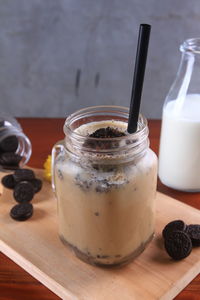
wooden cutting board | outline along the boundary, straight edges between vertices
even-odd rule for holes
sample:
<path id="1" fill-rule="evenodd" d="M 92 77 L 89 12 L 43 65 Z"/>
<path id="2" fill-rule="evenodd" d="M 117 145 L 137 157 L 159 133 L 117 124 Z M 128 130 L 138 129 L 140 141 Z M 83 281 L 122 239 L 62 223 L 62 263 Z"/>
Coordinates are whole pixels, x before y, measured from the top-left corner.
<path id="1" fill-rule="evenodd" d="M 164 226 L 170 221 L 176 219 L 182 219 L 187 223 L 200 223 L 200 211 L 160 193 L 157 194 L 156 236 L 146 249 L 140 256 L 127 266 L 116 269 L 104 269 L 88 265 L 74 256 L 72 252 L 61 243 L 58 237 L 56 202 L 49 183 L 45 182 L 41 192 L 35 195 L 33 203 L 35 209 L 33 217 L 25 222 L 18 222 L 11 219 L 8 212 L 15 203 L 12 196 L 12 191 L 4 189 L 3 194 L 0 198 L 0 250 L 63 299 L 78 300 L 149 300 L 158 299 L 167 300 L 172 299 L 199 273 L 200 267 L 200 247 L 193 249 L 192 253 L 186 259 L 177 262 L 170 259 L 163 248 L 163 242 L 161 236 L 161 232 Z M 37 170 L 38 177 L 42 177 L 42 170 Z"/>

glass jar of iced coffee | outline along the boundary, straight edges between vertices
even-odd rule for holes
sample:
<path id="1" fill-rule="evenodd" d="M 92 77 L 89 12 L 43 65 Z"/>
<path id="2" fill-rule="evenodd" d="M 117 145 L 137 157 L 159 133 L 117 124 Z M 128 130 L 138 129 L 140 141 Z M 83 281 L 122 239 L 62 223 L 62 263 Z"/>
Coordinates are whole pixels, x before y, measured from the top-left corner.
<path id="1" fill-rule="evenodd" d="M 127 263 L 142 252 L 153 237 L 154 233 L 155 205 L 157 174 L 157 157 L 149 147 L 148 128 L 146 120 L 141 114 L 139 118 L 137 132 L 133 134 L 127 134 L 128 108 L 116 106 L 97 106 L 80 110 L 68 117 L 65 122 L 64 127 L 65 139 L 55 145 L 52 152 L 53 162 L 53 178 L 52 183 L 58 202 L 58 211 L 59 233 L 61 240 L 72 248 L 77 256 L 88 263 L 100 266 L 113 266 Z"/>

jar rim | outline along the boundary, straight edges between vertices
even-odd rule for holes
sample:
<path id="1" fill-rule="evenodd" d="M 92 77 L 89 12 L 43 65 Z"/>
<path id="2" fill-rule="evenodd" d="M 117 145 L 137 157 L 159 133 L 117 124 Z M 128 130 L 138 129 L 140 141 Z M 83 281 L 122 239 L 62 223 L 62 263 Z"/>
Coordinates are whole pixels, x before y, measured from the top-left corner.
<path id="1" fill-rule="evenodd" d="M 180 46 L 180 51 L 183 52 L 187 52 L 195 54 L 200 54 L 200 37 L 198 38 L 194 38 L 186 39 Z"/>
<path id="2" fill-rule="evenodd" d="M 112 114 L 116 113 L 120 113 L 124 115 L 124 119 L 126 119 L 128 125 L 129 108 L 123 106 L 107 105 L 100 105 L 98 106 L 91 106 L 78 110 L 75 112 L 71 114 L 66 118 L 63 128 L 65 134 L 69 134 L 73 136 L 74 138 L 85 139 L 86 137 L 86 136 L 74 131 L 71 127 L 71 124 L 77 120 L 77 119 L 82 117 L 83 118 L 89 113 L 96 113 L 100 112 L 104 114 L 105 110 L 110 110 L 111 115 Z M 134 133 L 129 133 L 127 134 L 129 135 L 112 138 L 112 140 L 122 140 L 127 137 L 132 139 L 141 134 L 143 134 L 148 124 L 147 119 L 141 114 L 139 114 L 138 123 L 138 128 L 136 132 Z M 100 141 L 101 140 L 107 141 L 105 140 L 110 140 L 111 138 L 102 138 L 88 137 L 87 135 L 87 139 L 88 138 L 94 141 L 96 140 Z"/>
<path id="3" fill-rule="evenodd" d="M 128 124 L 129 112 L 128 107 L 108 105 L 102 105 L 100 106 L 91 106 L 77 111 L 69 116 L 66 120 L 63 127 L 65 135 L 65 147 L 68 152 L 75 157 L 83 156 L 93 160 L 108 160 L 112 161 L 117 159 L 124 160 L 130 160 L 134 157 L 137 157 L 142 154 L 144 149 L 149 146 L 148 133 L 149 133 L 147 120 L 143 115 L 139 114 L 138 126 L 138 130 L 134 133 L 129 134 L 129 133 L 119 137 L 101 138 L 92 137 L 88 135 L 83 135 L 76 132 L 76 128 L 78 128 L 82 125 L 89 124 L 93 122 L 112 121 L 110 120 L 121 121 Z M 93 146 L 97 144 L 97 148 Z"/>

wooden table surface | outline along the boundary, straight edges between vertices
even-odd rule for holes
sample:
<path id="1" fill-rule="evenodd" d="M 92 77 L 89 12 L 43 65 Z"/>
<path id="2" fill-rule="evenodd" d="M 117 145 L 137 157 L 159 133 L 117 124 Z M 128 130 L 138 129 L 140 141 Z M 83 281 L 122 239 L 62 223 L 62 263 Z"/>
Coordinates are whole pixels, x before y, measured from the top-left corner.
<path id="1" fill-rule="evenodd" d="M 30 275 L 24 270 L 9 259 L 4 254 L 0 253 L 0 300 L 51 300 L 61 299 L 53 293 Z M 18 118 L 19 121 L 22 126 L 24 131 L 30 139 L 32 143 L 33 151 L 29 164 L 30 167 L 42 168 L 47 155 L 51 153 L 52 146 L 59 140 L 64 137 L 62 128 L 64 123 L 64 119 L 58 119 Z M 165 186 L 158 180 L 158 191 L 175 198 L 196 208 L 200 209 L 200 193 L 187 193 L 176 191 Z M 174 299 L 177 300 L 200 300 L 200 274 Z M 150 138 L 151 148 L 158 154 L 160 131 L 160 120 L 149 120 Z"/>

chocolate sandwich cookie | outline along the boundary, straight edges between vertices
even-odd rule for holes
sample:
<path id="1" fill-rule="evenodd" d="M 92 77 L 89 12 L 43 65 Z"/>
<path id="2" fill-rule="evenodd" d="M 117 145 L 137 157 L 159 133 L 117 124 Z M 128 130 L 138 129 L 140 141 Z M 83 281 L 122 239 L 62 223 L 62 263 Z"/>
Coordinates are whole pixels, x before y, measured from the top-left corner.
<path id="1" fill-rule="evenodd" d="M 17 150 L 19 142 L 17 136 L 13 135 L 12 135 L 5 137 L 0 143 L 0 150 L 4 152 L 15 152 Z"/>
<path id="2" fill-rule="evenodd" d="M 21 156 L 15 153 L 11 152 L 4 152 L 6 153 L 1 153 L 0 156 L 0 164 L 3 168 L 8 169 L 14 169 L 14 170 L 18 168 L 19 166 L 19 164 L 22 158 Z"/>
<path id="3" fill-rule="evenodd" d="M 4 176 L 1 181 L 4 187 L 11 189 L 15 189 L 14 188 L 16 184 L 16 183 L 12 174 L 11 174 Z"/>
<path id="4" fill-rule="evenodd" d="M 90 137 L 101 138 L 113 138 L 118 137 L 125 136 L 125 133 L 120 131 L 117 129 L 111 127 L 107 127 L 105 128 L 101 128 L 96 130 L 96 131 L 89 135 Z"/>
<path id="5" fill-rule="evenodd" d="M 118 142 L 116 141 L 112 141 L 108 140 L 104 141 L 101 139 L 107 139 L 121 137 L 127 135 L 123 132 L 122 132 L 117 129 L 111 127 L 107 127 L 105 128 L 100 128 L 95 131 L 91 134 L 90 133 L 89 138 L 86 138 L 86 140 L 83 146 L 86 147 L 92 148 L 97 150 L 100 149 L 106 149 L 113 148 L 118 146 Z M 94 138 L 96 139 L 89 139 L 90 137 Z"/>
<path id="6" fill-rule="evenodd" d="M 18 204 L 13 207 L 10 212 L 10 216 L 14 219 L 18 221 L 24 221 L 30 218 L 33 214 L 33 205 L 30 203 L 20 203 L 22 204 Z"/>
<path id="7" fill-rule="evenodd" d="M 28 202 L 32 200 L 34 195 L 35 194 L 33 185 L 30 182 L 26 181 L 22 181 L 18 183 L 17 183 L 14 189 L 14 191 L 13 195 L 16 201 L 20 203 L 24 202 Z"/>
<path id="8" fill-rule="evenodd" d="M 186 229 L 186 232 L 189 236 L 192 242 L 192 245 L 195 246 L 200 246 L 200 225 L 198 224 L 190 224 L 192 225 L 188 225 Z"/>
<path id="9" fill-rule="evenodd" d="M 33 185 L 34 189 L 35 194 L 36 193 L 40 191 L 42 187 L 42 180 L 38 179 L 39 178 L 35 178 L 31 180 L 28 181 Z"/>
<path id="10" fill-rule="evenodd" d="M 19 169 L 15 171 L 13 175 L 16 182 L 25 181 L 29 181 L 35 178 L 35 176 L 34 172 L 30 169 Z"/>
<path id="11" fill-rule="evenodd" d="M 176 220 L 172 221 L 165 226 L 162 232 L 162 234 L 163 238 L 167 238 L 169 234 L 172 234 L 170 233 L 176 230 L 181 231 L 185 231 L 187 226 L 184 222 L 185 221 L 179 220 Z"/>
<path id="12" fill-rule="evenodd" d="M 175 230 L 177 231 L 173 231 L 165 238 L 164 245 L 166 250 L 169 256 L 175 260 L 180 260 L 187 257 L 191 252 L 192 248 L 192 243 L 190 238 L 188 234 L 182 231 L 181 231 Z"/>

